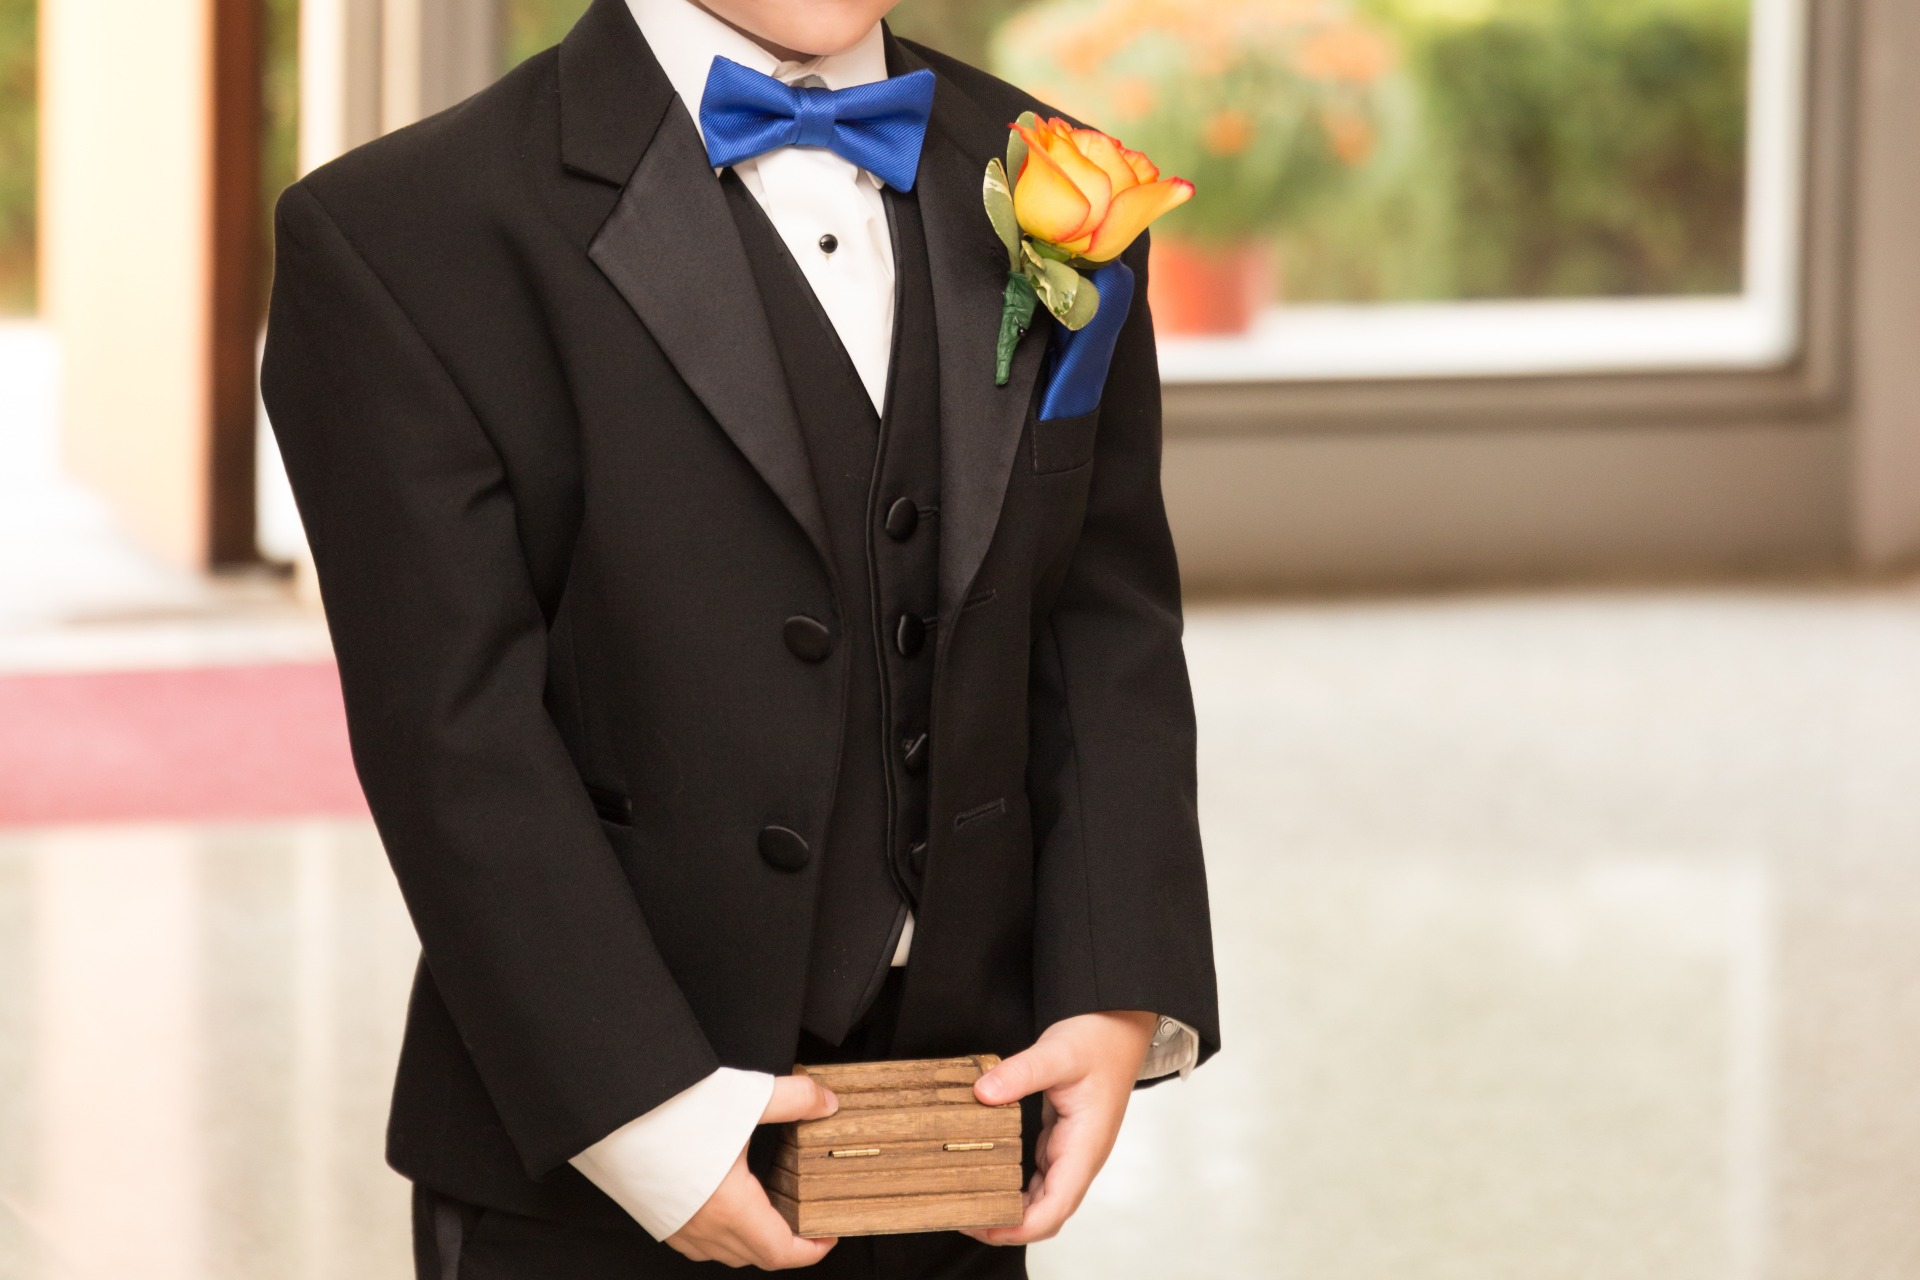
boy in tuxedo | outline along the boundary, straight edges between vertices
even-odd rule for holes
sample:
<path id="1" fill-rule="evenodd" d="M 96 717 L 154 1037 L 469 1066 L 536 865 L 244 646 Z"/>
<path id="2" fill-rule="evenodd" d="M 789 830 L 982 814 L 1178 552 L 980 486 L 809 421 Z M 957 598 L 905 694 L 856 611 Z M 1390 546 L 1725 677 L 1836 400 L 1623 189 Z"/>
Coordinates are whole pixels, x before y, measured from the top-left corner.
<path id="1" fill-rule="evenodd" d="M 867 1277 L 1023 1276 L 1022 1245 L 1058 1231 L 1107 1157 L 1135 1082 L 1190 1071 L 1218 1042 L 1177 574 L 1159 489 L 1159 386 L 1144 287 L 1109 298 L 1111 356 L 1057 413 L 1061 334 L 1045 316 L 1019 341 L 1005 386 L 994 369 L 1007 259 L 981 203 L 982 174 L 1031 100 L 1013 87 L 886 32 L 887 0 L 597 0 L 565 41 L 464 104 L 322 167 L 283 196 L 263 387 L 321 576 L 361 778 L 423 945 L 393 1101 L 389 1161 L 415 1183 L 416 1258 L 422 1279 L 668 1277 L 739 1267 Z M 835 1101 L 791 1063 L 988 1052 L 1007 1059 L 977 1087 L 984 1102 L 1028 1101 L 1031 1179 L 1019 1228 L 831 1242 L 796 1238 L 768 1202 L 748 1155 L 756 1125 L 831 1114 Z M 1123 260 L 1144 285 L 1144 239 Z"/>

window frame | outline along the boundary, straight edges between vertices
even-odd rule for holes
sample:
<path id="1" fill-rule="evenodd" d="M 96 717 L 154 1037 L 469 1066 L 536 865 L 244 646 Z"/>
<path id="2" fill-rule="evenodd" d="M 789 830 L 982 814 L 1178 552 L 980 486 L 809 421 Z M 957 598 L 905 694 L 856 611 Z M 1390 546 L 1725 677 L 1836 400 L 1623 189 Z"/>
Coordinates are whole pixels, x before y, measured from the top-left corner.
<path id="1" fill-rule="evenodd" d="M 1857 0 L 1804 0 L 1801 11 L 1803 80 L 1796 163 L 1798 180 L 1792 295 L 1798 338 L 1793 354 L 1773 366 L 1642 371 L 1301 378 L 1209 382 L 1168 380 L 1162 388 L 1169 436 L 1230 436 L 1364 430 L 1514 429 L 1604 423 L 1826 421 L 1846 402 L 1847 275 L 1850 259 L 1850 192 Z"/>

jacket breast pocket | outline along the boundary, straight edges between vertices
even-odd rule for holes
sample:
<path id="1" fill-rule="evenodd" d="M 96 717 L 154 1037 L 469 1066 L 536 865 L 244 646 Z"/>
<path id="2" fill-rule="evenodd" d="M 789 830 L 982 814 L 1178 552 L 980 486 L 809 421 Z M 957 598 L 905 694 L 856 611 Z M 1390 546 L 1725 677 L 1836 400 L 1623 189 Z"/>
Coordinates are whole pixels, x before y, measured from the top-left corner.
<path id="1" fill-rule="evenodd" d="M 588 784 L 586 790 L 596 812 L 602 822 L 615 828 L 628 829 L 632 828 L 634 807 L 631 798 L 623 793 L 612 789 Z"/>
<path id="2" fill-rule="evenodd" d="M 1071 417 L 1034 421 L 1032 428 L 1032 454 L 1033 470 L 1041 475 L 1074 470 L 1089 463 L 1093 458 L 1099 412 L 1096 410 Z"/>

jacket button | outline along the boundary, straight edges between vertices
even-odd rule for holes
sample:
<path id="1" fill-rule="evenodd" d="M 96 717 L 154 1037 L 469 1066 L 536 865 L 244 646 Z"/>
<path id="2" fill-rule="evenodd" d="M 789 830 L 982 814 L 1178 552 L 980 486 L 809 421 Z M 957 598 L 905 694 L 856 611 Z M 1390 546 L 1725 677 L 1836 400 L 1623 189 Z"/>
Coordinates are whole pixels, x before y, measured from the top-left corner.
<path id="1" fill-rule="evenodd" d="M 895 640 L 897 650 L 903 657 L 912 658 L 920 652 L 926 639 L 926 626 L 920 618 L 911 614 L 902 614 L 896 627 Z"/>
<path id="2" fill-rule="evenodd" d="M 903 763 L 909 773 L 920 774 L 926 766 L 928 751 L 928 735 L 923 733 L 903 741 Z"/>
<path id="3" fill-rule="evenodd" d="M 895 501 L 887 511 L 884 527 L 889 537 L 896 541 L 906 541 L 914 535 L 919 521 L 919 508 L 911 499 L 903 497 Z"/>
<path id="4" fill-rule="evenodd" d="M 926 869 L 928 845 L 924 839 L 911 842 L 908 851 L 908 863 L 913 874 L 917 877 L 924 877 Z"/>
<path id="5" fill-rule="evenodd" d="M 810 847 L 805 839 L 792 830 L 778 826 L 767 826 L 758 835 L 758 851 L 766 862 L 777 869 L 790 872 L 802 870 L 810 860 Z"/>
<path id="6" fill-rule="evenodd" d="M 813 663 L 821 662 L 830 655 L 833 645 L 831 632 L 824 624 L 809 616 L 797 615 L 786 619 L 783 628 L 783 638 L 790 651 L 802 660 Z"/>

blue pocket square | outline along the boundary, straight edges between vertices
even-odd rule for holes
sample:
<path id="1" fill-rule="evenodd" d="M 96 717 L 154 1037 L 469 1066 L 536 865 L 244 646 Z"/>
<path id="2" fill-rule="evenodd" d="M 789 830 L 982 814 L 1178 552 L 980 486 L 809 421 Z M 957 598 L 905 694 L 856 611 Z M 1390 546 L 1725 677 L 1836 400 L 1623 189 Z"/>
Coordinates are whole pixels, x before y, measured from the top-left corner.
<path id="1" fill-rule="evenodd" d="M 1079 416 L 1097 410 L 1119 335 L 1130 312 L 1135 276 L 1125 263 L 1115 260 L 1098 269 L 1091 278 L 1101 298 L 1094 318 L 1080 330 L 1072 331 L 1059 324 L 1053 326 L 1046 382 L 1039 413 L 1041 422 Z"/>

